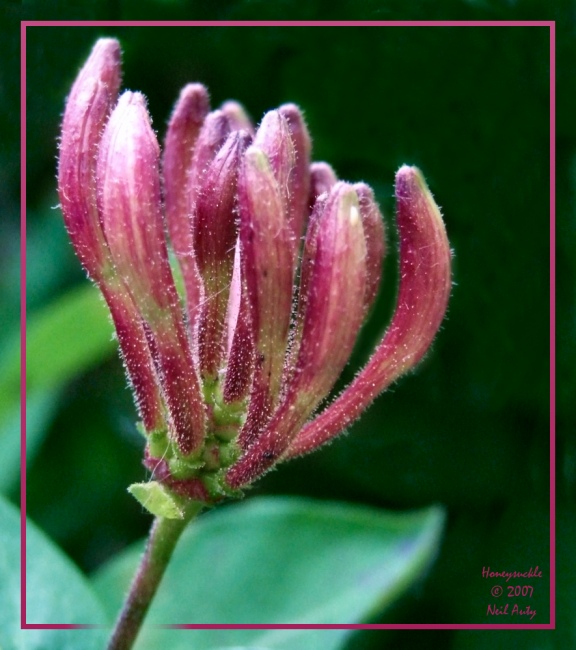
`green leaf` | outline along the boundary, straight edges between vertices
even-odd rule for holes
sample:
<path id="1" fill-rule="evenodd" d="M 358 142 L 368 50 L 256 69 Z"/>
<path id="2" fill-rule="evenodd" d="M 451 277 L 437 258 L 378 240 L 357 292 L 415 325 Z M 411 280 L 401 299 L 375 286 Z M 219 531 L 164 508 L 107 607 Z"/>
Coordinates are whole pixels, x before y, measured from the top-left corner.
<path id="1" fill-rule="evenodd" d="M 83 624 L 104 625 L 108 622 L 99 602 L 89 583 L 73 564 L 63 555 L 41 531 L 28 521 L 26 554 L 27 564 L 27 623 L 46 624 Z M 101 650 L 108 633 L 105 629 L 54 630 L 20 629 L 20 519 L 17 510 L 6 501 L 0 498 L 0 647 L 4 650 L 72 650 L 76 648 Z"/>
<path id="2" fill-rule="evenodd" d="M 179 630 L 153 629 L 149 624 L 268 623 L 354 624 L 366 620 L 389 605 L 423 574 L 437 552 L 443 520 L 443 511 L 437 507 L 410 513 L 389 513 L 362 507 L 293 498 L 263 498 L 229 506 L 204 514 L 186 530 L 178 545 L 156 599 L 149 613 L 148 624 L 136 645 L 138 650 L 169 647 L 173 650 L 189 648 L 190 639 Z M 345 630 L 320 630 L 321 636 L 311 630 L 227 630 L 199 630 L 194 632 L 194 647 L 198 650 L 239 643 L 274 648 L 337 649 L 349 632 Z M 94 582 L 103 602 L 111 614 L 118 610 L 142 552 L 142 544 L 137 544 L 96 574 Z"/>
<path id="3" fill-rule="evenodd" d="M 116 345 L 112 337 L 112 329 L 105 306 L 94 286 L 86 284 L 79 289 L 72 291 L 31 317 L 28 322 L 26 337 L 27 343 L 26 366 L 28 458 L 37 449 L 54 414 L 62 386 L 73 377 L 111 354 Z M 19 469 L 20 373 L 20 331 L 15 331 L 6 338 L 0 358 L 0 455 L 3 465 L 3 471 L 0 480 L 0 491 L 6 491 L 12 486 Z"/>
<path id="4" fill-rule="evenodd" d="M 49 387 L 68 380 L 95 363 L 100 361 L 112 352 L 116 346 L 112 336 L 113 330 L 106 307 L 96 288 L 90 284 L 84 284 L 53 303 L 31 318 L 27 328 L 27 387 L 31 390 L 43 387 Z"/>
<path id="5" fill-rule="evenodd" d="M 0 420 L 0 457 L 2 461 L 2 471 L 0 475 L 0 493 L 6 493 L 16 484 L 20 473 L 20 410 L 19 405 L 15 405 L 10 416 Z M 27 399 L 26 408 L 27 425 L 26 430 L 26 447 L 28 461 L 34 456 L 42 440 L 47 423 L 52 417 L 59 398 L 59 389 L 48 389 L 36 392 L 33 396 Z"/>

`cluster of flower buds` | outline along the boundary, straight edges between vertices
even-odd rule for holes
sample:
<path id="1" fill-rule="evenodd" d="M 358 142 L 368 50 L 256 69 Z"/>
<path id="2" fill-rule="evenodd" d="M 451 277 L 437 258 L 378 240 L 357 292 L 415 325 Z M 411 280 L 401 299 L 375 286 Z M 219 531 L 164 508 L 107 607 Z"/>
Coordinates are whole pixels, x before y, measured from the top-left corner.
<path id="1" fill-rule="evenodd" d="M 110 309 L 127 373 L 133 388 L 147 442 L 145 463 L 156 479 L 130 489 L 154 513 L 177 517 L 186 499 L 210 503 L 237 493 L 279 462 L 315 449 L 343 431 L 388 385 L 422 359 L 443 319 L 451 286 L 449 246 L 440 213 L 418 169 L 404 165 L 396 175 L 397 218 L 400 237 L 400 284 L 394 317 L 372 357 L 347 389 L 320 413 L 316 411 L 333 388 L 351 353 L 359 330 L 377 294 L 385 248 L 383 219 L 368 185 L 341 182 L 327 163 L 310 163 L 310 138 L 300 110 L 289 103 L 267 113 L 256 131 L 239 103 L 228 102 L 210 113 L 208 93 L 200 83 L 184 87 L 169 121 L 162 154 L 141 93 L 127 91 L 120 95 L 120 47 L 115 39 L 100 39 L 79 74 L 68 97 L 61 133 L 58 180 L 60 201 L 69 235 L 83 266 L 100 289 Z"/>

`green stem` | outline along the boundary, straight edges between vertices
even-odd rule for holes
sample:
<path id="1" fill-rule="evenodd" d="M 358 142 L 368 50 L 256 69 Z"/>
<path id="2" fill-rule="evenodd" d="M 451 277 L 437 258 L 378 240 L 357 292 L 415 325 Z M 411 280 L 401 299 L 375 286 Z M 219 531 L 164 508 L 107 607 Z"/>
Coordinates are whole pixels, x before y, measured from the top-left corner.
<path id="1" fill-rule="evenodd" d="M 145 551 L 116 624 L 108 646 L 108 650 L 130 650 L 133 646 L 149 607 L 160 583 L 178 540 L 181 534 L 187 525 L 201 510 L 203 504 L 191 503 L 187 508 L 183 519 L 169 519 L 161 517 L 156 518 L 152 526 Z"/>

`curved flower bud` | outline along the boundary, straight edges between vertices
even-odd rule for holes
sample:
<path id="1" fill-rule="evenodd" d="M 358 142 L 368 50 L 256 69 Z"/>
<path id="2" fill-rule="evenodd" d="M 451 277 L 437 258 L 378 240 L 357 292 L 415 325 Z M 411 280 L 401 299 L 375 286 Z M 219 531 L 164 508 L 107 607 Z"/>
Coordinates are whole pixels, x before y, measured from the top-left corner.
<path id="1" fill-rule="evenodd" d="M 280 190 L 267 156 L 261 149 L 253 145 L 246 150 L 239 182 L 240 235 L 242 249 L 242 260 L 250 311 L 255 352 L 255 372 L 248 420 L 240 438 L 240 444 L 245 445 L 268 417 L 279 396 L 291 314 L 293 271 L 293 236 L 284 211 Z"/>
<path id="2" fill-rule="evenodd" d="M 105 233 L 116 268 L 128 285 L 131 294 L 149 328 L 164 393 L 174 428 L 173 436 L 183 454 L 190 454 L 201 446 L 204 434 L 204 408 L 202 403 L 199 382 L 189 350 L 181 315 L 178 297 L 171 273 L 165 241 L 160 199 L 159 148 L 155 135 L 151 128 L 144 98 L 140 93 L 125 92 L 121 97 L 105 129 L 100 147 L 97 166 L 100 211 Z"/>
<path id="3" fill-rule="evenodd" d="M 365 367 L 345 391 L 322 413 L 303 428 L 290 446 L 287 457 L 304 454 L 323 444 L 342 431 L 386 388 L 401 375 L 418 363 L 427 351 L 444 317 L 451 288 L 450 249 L 440 212 L 419 170 L 414 167 L 404 166 L 397 172 L 396 180 L 397 218 L 400 235 L 400 285 L 395 314 L 382 341 Z"/>
<path id="4" fill-rule="evenodd" d="M 164 196 L 167 224 L 173 249 L 181 270 L 185 288 L 188 319 L 193 330 L 197 321 L 197 313 L 202 297 L 202 287 L 194 257 L 192 232 L 187 187 L 193 156 L 200 131 L 209 110 L 209 99 L 207 90 L 200 84 L 189 84 L 182 89 L 169 122 L 165 140 L 162 168 L 164 184 Z"/>
<path id="5" fill-rule="evenodd" d="M 301 344 L 292 377 L 288 379 L 285 397 L 266 428 L 247 450 L 244 455 L 228 472 L 227 481 L 234 489 L 251 482 L 278 461 L 307 418 L 332 388 L 350 355 L 364 315 L 364 292 L 366 280 L 366 248 L 357 195 L 352 186 L 339 182 L 331 192 L 316 230 L 314 257 L 308 284 L 308 296 Z"/>
<path id="6" fill-rule="evenodd" d="M 102 131 L 117 98 L 120 81 L 120 45 L 115 39 L 100 39 L 77 77 L 67 101 L 61 132 L 58 172 L 58 187 L 60 203 L 69 235 L 78 256 L 90 276 L 98 285 L 111 311 L 122 355 L 145 429 L 150 432 L 164 427 L 162 398 L 158 389 L 152 360 L 139 314 L 121 278 L 116 274 L 101 225 L 97 207 L 96 160 Z"/>

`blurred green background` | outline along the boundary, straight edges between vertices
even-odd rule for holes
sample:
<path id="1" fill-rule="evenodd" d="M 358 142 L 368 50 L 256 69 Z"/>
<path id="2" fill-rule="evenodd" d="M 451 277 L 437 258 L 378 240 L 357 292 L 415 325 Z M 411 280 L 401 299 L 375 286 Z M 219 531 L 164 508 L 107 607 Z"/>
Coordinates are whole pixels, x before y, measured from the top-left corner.
<path id="1" fill-rule="evenodd" d="M 296 494 L 402 510 L 439 503 L 448 507 L 448 522 L 441 553 L 429 577 L 378 622 L 485 623 L 487 586 L 481 575 L 482 566 L 510 570 L 539 566 L 545 572 L 535 597 L 539 623 L 548 623 L 549 533 L 549 29 L 542 27 L 43 27 L 27 29 L 27 303 L 29 327 L 64 296 L 87 284 L 64 231 L 55 190 L 56 141 L 64 100 L 77 71 L 99 35 L 119 37 L 124 51 L 124 88 L 144 91 L 160 139 L 179 89 L 188 81 L 200 81 L 208 86 L 214 106 L 231 97 L 241 101 L 257 123 L 265 111 L 290 100 L 303 108 L 313 139 L 313 159 L 329 161 L 342 179 L 370 183 L 385 213 L 390 246 L 381 293 L 342 382 L 348 382 L 373 349 L 390 317 L 396 289 L 396 240 L 393 198 L 394 171 L 403 163 L 419 165 L 442 209 L 454 254 L 454 288 L 446 321 L 425 363 L 381 397 L 344 438 L 306 458 L 286 464 L 260 481 L 249 494 Z M 27 497 L 28 513 L 87 572 L 145 533 L 150 521 L 126 492 L 126 486 L 146 476 L 140 462 L 142 442 L 135 429 L 135 410 L 113 345 L 96 345 L 88 367 L 71 378 L 55 371 L 35 393 L 28 414 L 32 427 Z M 68 3 L 55 3 L 48 17 L 39 3 L 28 4 L 32 18 L 261 19 L 554 19 L 536 2 L 448 2 L 443 9 L 411 14 L 401 3 L 308 1 L 295 10 L 289 2 L 221 2 L 216 10 L 200 2 L 135 2 L 109 3 L 105 17 L 94 2 L 61 16 Z M 575 233 L 573 197 L 575 128 L 566 105 L 558 110 L 558 201 L 565 215 L 558 228 L 558 300 L 573 299 L 572 241 Z M 573 506 L 575 458 L 569 388 L 560 387 L 557 406 L 560 452 L 558 518 L 568 541 L 575 527 L 567 508 Z M 18 305 L 17 220 L 2 221 L 2 296 L 10 314 Z M 367 633 L 352 637 L 350 648 L 415 648 L 419 633 L 388 633 L 386 637 Z M 68 349 L 83 342 L 56 326 L 51 336 L 37 345 L 43 363 L 57 365 Z M 574 596 L 575 563 L 561 554 L 559 600 Z M 462 633 L 446 630 L 425 641 L 428 647 L 461 647 Z M 551 647 L 551 635 L 518 645 L 506 632 L 491 647 Z M 566 346 L 558 363 L 561 378 L 566 378 L 575 361 L 573 347 Z M 560 346 L 574 335 L 574 301 L 570 319 L 560 321 Z M 566 641 L 576 644 L 574 622 L 562 609 Z M 17 474 L 8 472 L 3 488 L 16 501 Z M 559 32 L 559 52 L 574 53 L 573 38 Z M 8 322 L 2 332 L 8 351 L 15 341 Z M 465 646 L 483 648 L 486 635 L 477 634 Z M 15 179 L 16 167 L 3 166 L 8 181 Z M 4 198 L 13 214 L 17 194 Z M 13 131 L 5 135 L 7 147 L 16 139 Z"/>

